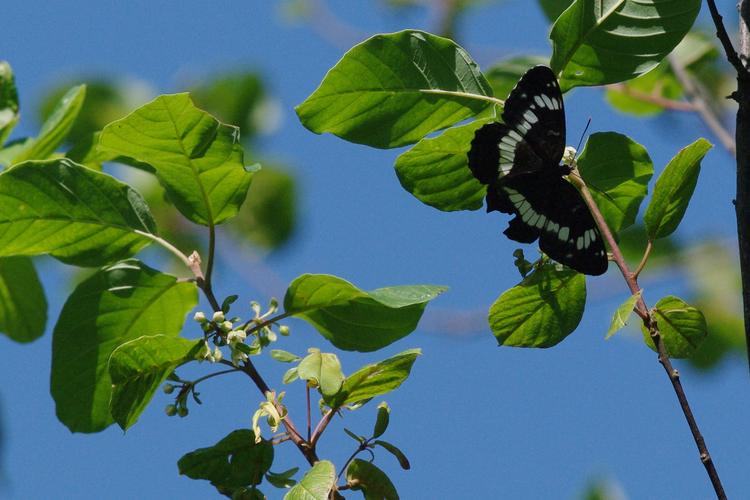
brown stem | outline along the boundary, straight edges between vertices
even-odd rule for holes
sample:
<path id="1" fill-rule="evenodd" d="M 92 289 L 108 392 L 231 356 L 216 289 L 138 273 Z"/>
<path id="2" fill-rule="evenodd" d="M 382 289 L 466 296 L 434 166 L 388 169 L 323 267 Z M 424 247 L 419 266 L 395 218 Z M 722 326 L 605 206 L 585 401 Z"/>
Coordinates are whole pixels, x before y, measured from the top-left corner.
<path id="1" fill-rule="evenodd" d="M 311 448 L 315 449 L 316 444 L 324 431 L 327 427 L 336 411 L 330 408 L 321 419 L 314 430 L 310 439 L 310 444 Z"/>
<path id="2" fill-rule="evenodd" d="M 656 105 L 666 109 L 679 111 L 692 112 L 696 111 L 696 108 L 693 103 L 665 98 L 658 95 L 654 95 L 629 88 L 626 84 L 619 83 L 609 85 L 608 87 L 628 96 L 640 101 Z"/>
<path id="3" fill-rule="evenodd" d="M 699 452 L 700 459 L 706 470 L 718 499 L 725 500 L 726 495 L 704 440 L 689 404 L 680 380 L 678 371 L 674 369 L 665 347 L 656 322 L 648 308 L 641 294 L 636 304 L 635 311 L 641 318 L 651 337 L 658 353 L 658 359 L 668 376 L 672 385 Z M 632 294 L 636 294 L 641 290 L 635 273 L 631 273 L 615 240 L 604 218 L 582 178 L 574 171 L 572 178 L 579 188 L 584 199 L 612 252 L 613 258 L 620 270 Z"/>

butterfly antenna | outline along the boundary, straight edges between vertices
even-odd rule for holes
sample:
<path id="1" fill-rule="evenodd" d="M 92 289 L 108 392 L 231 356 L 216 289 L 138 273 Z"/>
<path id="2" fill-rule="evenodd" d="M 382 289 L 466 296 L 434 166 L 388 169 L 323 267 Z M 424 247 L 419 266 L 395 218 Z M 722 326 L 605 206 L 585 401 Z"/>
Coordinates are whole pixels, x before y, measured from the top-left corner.
<path id="1" fill-rule="evenodd" d="M 587 123 L 584 130 L 581 135 L 579 142 L 576 148 L 576 152 L 578 152 L 582 143 L 584 137 L 589 127 L 592 120 L 590 116 L 587 121 Z"/>

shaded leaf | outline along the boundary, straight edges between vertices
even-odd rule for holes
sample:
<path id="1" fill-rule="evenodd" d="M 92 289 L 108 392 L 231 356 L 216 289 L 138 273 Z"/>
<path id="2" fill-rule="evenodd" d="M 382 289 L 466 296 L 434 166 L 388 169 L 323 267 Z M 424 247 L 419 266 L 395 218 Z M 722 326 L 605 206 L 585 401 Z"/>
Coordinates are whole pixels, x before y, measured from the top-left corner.
<path id="1" fill-rule="evenodd" d="M 444 211 L 467 210 L 476 210 L 482 207 L 486 189 L 472 174 L 468 166 L 467 154 L 477 129 L 491 120 L 483 119 L 474 121 L 466 125 L 450 128 L 437 137 L 421 139 L 415 146 L 398 156 L 395 163 L 395 169 L 402 187 L 424 203 Z"/>
<path id="2" fill-rule="evenodd" d="M 352 485 L 352 490 L 357 491 L 363 491 L 365 500 L 398 500 L 399 497 L 394 485 L 383 471 L 371 463 L 360 459 L 354 459 L 347 468 L 346 473 L 347 482 Z"/>
<path id="3" fill-rule="evenodd" d="M 284 497 L 285 500 L 327 500 L 329 494 L 335 485 L 336 479 L 336 474 L 334 465 L 330 462 L 326 460 L 321 460 L 314 465 L 304 476 L 299 483 L 292 488 Z"/>
<path id="4" fill-rule="evenodd" d="M 113 422 L 109 409 L 112 387 L 108 366 L 110 355 L 115 348 L 128 341 L 146 335 L 162 334 L 171 337 L 177 337 L 185 320 L 186 315 L 197 303 L 197 289 L 194 283 L 177 281 L 175 277 L 161 273 L 135 260 L 129 260 L 101 269 L 78 285 L 66 301 L 54 329 L 52 344 L 51 392 L 55 401 L 58 419 L 73 432 L 98 432 Z"/>
<path id="5" fill-rule="evenodd" d="M 645 148 L 628 137 L 614 132 L 600 132 L 590 136 L 578 160 L 578 168 L 581 175 L 591 189 L 592 196 L 603 215 L 609 227 L 615 235 L 634 223 L 641 203 L 648 191 L 648 183 L 653 174 L 653 165 Z"/>
<path id="6" fill-rule="evenodd" d="M 416 327 L 427 303 L 444 291 L 446 287 L 425 285 L 397 286 L 377 289 L 369 292 L 362 291 L 347 281 L 334 276 L 306 274 L 294 280 L 287 290 L 284 301 L 285 312 L 299 317 L 309 322 L 334 345 L 342 350 L 374 351 L 390 344 L 412 332 Z"/>
<path id="7" fill-rule="evenodd" d="M 387 429 L 389 422 L 390 408 L 386 402 L 381 402 L 378 406 L 378 410 L 376 420 L 372 436 L 374 438 L 380 437 Z"/>
<path id="8" fill-rule="evenodd" d="M 605 338 L 608 339 L 627 324 L 630 317 L 634 311 L 634 308 L 641 296 L 642 290 L 637 293 L 632 295 L 618 307 L 613 316 Z"/>
<path id="9" fill-rule="evenodd" d="M 297 482 L 291 478 L 300 470 L 297 466 L 286 471 L 279 473 L 267 472 L 265 475 L 266 480 L 270 483 L 277 488 L 289 488 L 294 486 Z"/>
<path id="10" fill-rule="evenodd" d="M 398 461 L 401 467 L 405 470 L 410 470 L 410 464 L 407 458 L 403 452 L 399 448 L 388 442 L 380 440 L 373 441 L 373 443 L 382 447 L 394 456 Z"/>
<path id="11" fill-rule="evenodd" d="M 163 335 L 139 337 L 121 344 L 113 350 L 108 363 L 112 387 L 112 396 L 109 404 L 111 415 L 122 429 L 126 430 L 136 422 L 158 388 L 177 367 L 194 359 L 205 344 L 202 339 L 197 341 Z"/>
<path id="12" fill-rule="evenodd" d="M 19 118 L 19 110 L 17 89 L 15 83 L 15 79 L 10 65 L 5 61 L 0 60 L 0 147 L 3 145 L 17 123 Z"/>
<path id="13" fill-rule="evenodd" d="M 651 311 L 654 316 L 666 349 L 670 358 L 688 358 L 696 352 L 707 336 L 707 325 L 702 312 L 675 296 L 666 296 L 659 300 Z M 645 342 L 652 350 L 656 350 L 648 330 L 642 325 L 642 330 Z"/>
<path id="14" fill-rule="evenodd" d="M 194 479 L 202 479 L 207 480 L 221 492 L 231 493 L 240 488 L 260 484 L 264 475 L 271 467 L 274 456 L 274 449 L 270 442 L 265 440 L 256 443 L 254 433 L 249 429 L 239 429 L 232 432 L 212 446 L 198 449 L 183 456 L 178 462 L 179 473 Z"/>
<path id="15" fill-rule="evenodd" d="M 502 294 L 491 307 L 489 313 L 490 326 L 500 345 L 519 347 L 550 347 L 556 345 L 576 329 L 582 317 L 586 298 L 585 276 L 567 268 L 558 269 L 555 264 L 547 264 L 536 270 L 519 284 Z"/>
<path id="16" fill-rule="evenodd" d="M 431 132 L 447 127 L 475 115 L 490 105 L 490 101 L 482 97 L 491 95 L 491 88 L 475 63 L 465 51 L 451 40 L 417 30 L 406 30 L 396 33 L 376 35 L 350 49 L 328 73 L 318 88 L 296 110 L 302 124 L 315 133 L 330 132 L 348 141 L 380 148 L 393 148 L 416 142 Z M 448 91 L 452 94 L 426 92 L 435 90 Z"/>
<path id="17" fill-rule="evenodd" d="M 4 171 L 0 176 L 0 256 L 49 254 L 69 264 L 89 266 L 102 265 L 131 256 L 152 240 L 146 236 L 156 234 L 155 223 L 143 199 L 134 189 L 108 175 L 90 170 L 65 159 L 46 161 L 29 161 Z"/>
<path id="18" fill-rule="evenodd" d="M 47 319 L 47 303 L 41 283 L 31 260 L 25 257 L 0 258 L 0 331 L 16 342 L 26 343 L 35 340 L 43 335 Z"/>
<path id="19" fill-rule="evenodd" d="M 408 377 L 416 359 L 422 352 L 418 349 L 410 349 L 377 363 L 364 366 L 344 379 L 340 392 L 327 402 L 331 408 L 338 408 L 344 405 L 365 402 L 379 395 L 385 394 L 399 387 Z"/>
<path id="20" fill-rule="evenodd" d="M 644 215 L 644 221 L 649 239 L 654 240 L 671 234 L 677 228 L 683 217 L 698 180 L 701 161 L 712 145 L 702 137 L 681 150 L 669 163 L 656 181 L 652 198 Z"/>
<path id="21" fill-rule="evenodd" d="M 195 107 L 187 94 L 161 95 L 127 116 L 108 125 L 102 132 L 100 138 L 100 148 L 105 151 L 131 158 L 151 166 L 170 199 L 185 217 L 198 224 L 209 225 L 218 224 L 236 215 L 246 196 L 254 168 L 245 168 L 243 162 L 243 150 L 239 143 L 238 128 L 221 123 L 209 114 Z"/>
<path id="22" fill-rule="evenodd" d="M 531 56 L 523 55 L 502 60 L 492 65 L 484 73 L 490 84 L 493 90 L 493 94 L 500 99 L 506 99 L 521 77 L 532 67 L 538 65 L 549 65 L 549 58 L 541 56 Z"/>
<path id="23" fill-rule="evenodd" d="M 576 86 L 589 85 L 601 85 L 629 80 L 650 70 L 675 48 L 692 26 L 701 6 L 701 0 L 666 1 L 660 0 L 577 0 L 555 22 L 550 34 L 553 45 L 553 54 L 550 65 L 556 73 L 560 74 L 560 85 L 564 91 Z"/>

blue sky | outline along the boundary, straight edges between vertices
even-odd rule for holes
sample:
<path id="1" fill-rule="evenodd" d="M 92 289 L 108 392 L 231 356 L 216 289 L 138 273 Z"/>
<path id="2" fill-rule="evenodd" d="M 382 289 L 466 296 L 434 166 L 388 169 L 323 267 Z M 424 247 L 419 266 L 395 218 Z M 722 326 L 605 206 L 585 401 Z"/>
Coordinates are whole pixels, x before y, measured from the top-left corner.
<path id="1" fill-rule="evenodd" d="M 380 454 L 376 463 L 388 471 L 403 498 L 575 498 L 593 477 L 611 477 L 630 498 L 708 499 L 713 493 L 669 383 L 654 355 L 634 334 L 603 341 L 612 312 L 629 293 L 616 272 L 589 280 L 589 304 L 579 329 L 556 348 L 543 350 L 501 349 L 482 322 L 468 334 L 447 333 L 445 318 L 465 313 L 480 318 L 499 294 L 519 280 L 510 255 L 517 246 L 502 235 L 507 218 L 478 212 L 443 213 L 423 205 L 401 188 L 391 167 L 398 151 L 381 151 L 310 133 L 299 124 L 293 111 L 351 44 L 375 33 L 411 28 L 430 29 L 429 20 L 420 10 L 396 16 L 376 2 L 330 1 L 330 8 L 353 29 L 352 38 L 331 39 L 309 25 L 285 22 L 276 2 L 222 0 L 209 3 L 197 1 L 55 2 L 8 0 L 4 4 L 0 58 L 10 61 L 16 74 L 24 115 L 16 135 L 36 133 L 33 110 L 46 89 L 75 74 L 98 74 L 147 82 L 157 94 L 177 91 L 184 80 L 239 66 L 261 70 L 281 112 L 281 126 L 257 145 L 262 156 L 288 165 L 299 179 L 301 229 L 290 247 L 257 264 L 247 261 L 240 248 L 223 250 L 232 260 L 216 271 L 219 295 L 239 292 L 243 301 L 283 295 L 284 285 L 304 272 L 336 274 L 366 289 L 398 284 L 435 283 L 452 287 L 430 306 L 424 328 L 377 354 L 340 353 L 345 372 L 415 346 L 424 350 L 403 388 L 385 397 L 392 409 L 391 426 L 384 438 L 399 445 L 412 461 L 412 471 L 402 472 L 391 457 Z M 51 328 L 69 289 L 58 286 L 74 272 L 53 260 L 39 261 L 50 304 L 49 333 L 31 345 L 17 345 L 0 336 L 2 353 L 0 400 L 4 442 L 0 496 L 16 499 L 69 498 L 206 498 L 215 491 L 209 484 L 177 476 L 176 460 L 185 452 L 214 443 L 235 428 L 248 427 L 258 400 L 257 391 L 238 375 L 208 381 L 201 390 L 204 402 L 185 419 L 167 418 L 162 411 L 168 397 L 159 394 L 137 424 L 125 434 L 115 427 L 96 435 L 71 434 L 56 420 L 49 388 Z M 740 424 L 750 421 L 750 396 L 746 363 L 736 357 L 706 375 L 678 362 L 690 401 L 730 498 L 750 497 L 746 468 L 750 437 Z M 568 142 L 576 142 L 589 116 L 593 131 L 617 130 L 647 147 L 658 172 L 679 149 L 702 135 L 716 143 L 698 119 L 685 113 L 640 121 L 612 112 L 597 89 L 580 89 L 566 96 Z M 545 20 L 532 1 L 509 0 L 474 9 L 461 24 L 462 45 L 485 67 L 500 57 L 527 53 L 550 54 Z M 704 161 L 700 181 L 678 237 L 689 243 L 714 235 L 733 245 L 734 218 L 731 203 L 734 186 L 733 160 L 718 145 Z M 365 434 L 373 425 L 375 404 L 331 424 L 320 453 L 340 465 L 353 449 L 341 426 Z M 690 299 L 685 276 L 673 271 L 643 279 L 649 304 L 668 292 Z M 304 323 L 292 322 L 294 335 L 280 347 L 300 354 L 309 346 L 334 349 Z M 304 464 L 291 445 L 278 450 L 276 471 Z M 257 365 L 277 388 L 284 367 L 264 357 Z M 301 422 L 304 393 L 294 385 L 285 401 Z M 732 23 L 733 2 L 720 2 Z M 264 486 L 268 498 L 282 497 L 280 491 Z M 160 260 L 147 252 L 142 258 L 155 266 Z"/>

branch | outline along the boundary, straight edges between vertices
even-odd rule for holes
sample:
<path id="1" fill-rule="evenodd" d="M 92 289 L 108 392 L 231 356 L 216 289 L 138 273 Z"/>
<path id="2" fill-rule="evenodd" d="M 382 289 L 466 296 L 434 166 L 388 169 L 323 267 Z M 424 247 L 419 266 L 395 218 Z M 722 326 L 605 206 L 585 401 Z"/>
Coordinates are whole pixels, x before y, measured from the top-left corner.
<path id="1" fill-rule="evenodd" d="M 321 419 L 317 425 L 314 431 L 310 440 L 310 446 L 314 449 L 319 439 L 324 431 L 327 427 L 336 411 L 329 409 L 326 413 Z"/>
<path id="2" fill-rule="evenodd" d="M 728 61 L 729 61 L 739 74 L 745 73 L 747 71 L 740 60 L 740 58 L 734 48 L 727 32 L 724 26 L 722 17 L 719 13 L 714 0 L 707 0 L 708 7 L 713 21 L 716 28 L 716 35 L 723 47 Z"/>
<path id="3" fill-rule="evenodd" d="M 608 87 L 627 96 L 643 102 L 656 105 L 666 109 L 678 111 L 690 112 L 697 111 L 696 107 L 693 103 L 666 98 L 659 95 L 654 95 L 631 88 L 626 85 L 621 83 L 608 85 Z"/>
<path id="4" fill-rule="evenodd" d="M 658 353 L 658 360 L 667 374 L 698 449 L 700 458 L 706 470 L 718 499 L 725 500 L 726 495 L 704 440 L 689 404 L 680 380 L 679 372 L 673 367 L 665 347 L 656 322 L 646 305 L 641 293 L 634 311 L 641 317 L 644 325 L 648 330 Z M 604 238 L 612 251 L 613 259 L 619 268 L 632 294 L 638 293 L 641 289 L 637 282 L 637 275 L 630 271 L 614 237 L 585 183 L 574 169 L 572 179 L 578 187 Z"/>

